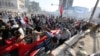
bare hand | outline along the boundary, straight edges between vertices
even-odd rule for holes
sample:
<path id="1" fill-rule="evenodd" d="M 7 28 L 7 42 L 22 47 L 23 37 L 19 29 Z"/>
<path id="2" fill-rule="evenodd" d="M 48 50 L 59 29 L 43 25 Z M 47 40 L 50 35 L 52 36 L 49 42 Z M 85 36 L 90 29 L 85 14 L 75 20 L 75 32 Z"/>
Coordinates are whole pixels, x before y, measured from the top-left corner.
<path id="1" fill-rule="evenodd" d="M 0 40 L 2 40 L 2 37 L 0 37 Z"/>

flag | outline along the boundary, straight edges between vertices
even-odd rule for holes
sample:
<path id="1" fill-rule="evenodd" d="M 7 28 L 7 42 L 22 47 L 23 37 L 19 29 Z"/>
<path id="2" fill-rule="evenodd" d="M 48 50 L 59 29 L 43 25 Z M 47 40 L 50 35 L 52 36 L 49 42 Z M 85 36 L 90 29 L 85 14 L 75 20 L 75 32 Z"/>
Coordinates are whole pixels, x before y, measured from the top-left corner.
<path id="1" fill-rule="evenodd" d="M 63 10 L 61 3 L 60 5 L 60 9 L 59 7 L 60 13 L 61 17 L 62 16 Z"/>

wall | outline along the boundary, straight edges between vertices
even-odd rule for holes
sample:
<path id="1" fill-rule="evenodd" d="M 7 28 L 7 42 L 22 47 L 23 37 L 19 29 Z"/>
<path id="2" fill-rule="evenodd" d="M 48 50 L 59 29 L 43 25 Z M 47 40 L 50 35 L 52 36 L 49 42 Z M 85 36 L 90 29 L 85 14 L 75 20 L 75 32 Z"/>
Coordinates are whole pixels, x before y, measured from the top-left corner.
<path id="1" fill-rule="evenodd" d="M 8 11 L 11 10 L 16 10 L 17 8 L 17 2 L 16 4 L 17 0 L 0 0 L 0 10 L 4 10 L 2 11 L 6 10 Z"/>

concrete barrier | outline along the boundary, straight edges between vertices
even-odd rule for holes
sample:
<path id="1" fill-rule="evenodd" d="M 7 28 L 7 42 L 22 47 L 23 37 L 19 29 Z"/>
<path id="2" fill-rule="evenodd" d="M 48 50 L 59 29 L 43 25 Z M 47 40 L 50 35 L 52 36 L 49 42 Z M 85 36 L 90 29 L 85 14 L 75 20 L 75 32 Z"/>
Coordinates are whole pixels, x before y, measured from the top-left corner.
<path id="1" fill-rule="evenodd" d="M 90 32 L 90 29 L 87 30 L 83 32 L 81 32 L 69 39 L 70 40 L 64 41 L 66 42 L 54 50 L 52 52 L 53 55 L 56 56 L 67 56 L 71 55 L 72 56 L 76 56 L 76 54 L 72 48 L 71 48 L 81 37 Z"/>

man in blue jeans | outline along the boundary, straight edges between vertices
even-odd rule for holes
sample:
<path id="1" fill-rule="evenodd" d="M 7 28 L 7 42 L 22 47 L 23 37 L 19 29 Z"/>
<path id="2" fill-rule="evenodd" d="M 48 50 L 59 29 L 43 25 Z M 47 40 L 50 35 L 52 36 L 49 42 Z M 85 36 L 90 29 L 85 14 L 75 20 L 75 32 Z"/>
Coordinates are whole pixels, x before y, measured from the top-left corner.
<path id="1" fill-rule="evenodd" d="M 47 39 L 37 46 L 37 50 L 38 49 L 42 47 L 45 47 L 45 51 L 47 51 L 51 49 L 54 49 L 52 48 L 56 45 L 52 45 L 57 42 L 57 38 L 52 36 L 50 32 L 45 32 L 45 33 L 47 37 Z"/>
<path id="2" fill-rule="evenodd" d="M 42 50 L 43 53 L 45 51 L 46 52 L 50 50 L 50 52 L 56 47 L 57 39 L 57 38 L 52 36 L 52 34 L 48 31 L 49 32 L 44 32 L 47 37 L 48 38 L 37 46 L 30 50 L 28 53 L 32 52 L 34 50 L 40 49 L 41 48 L 45 48 L 43 49 Z"/>

